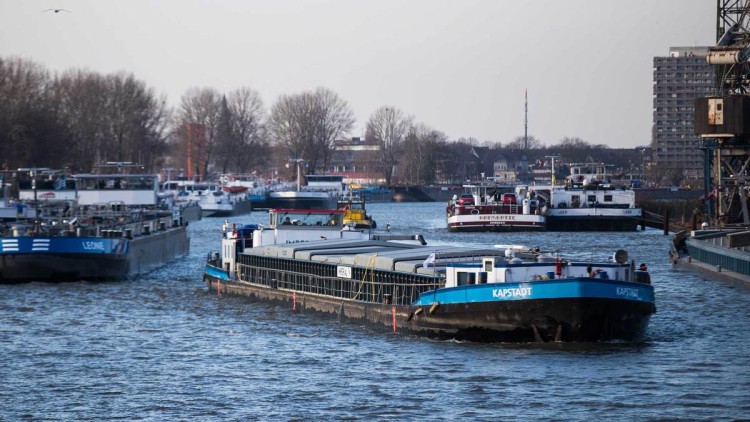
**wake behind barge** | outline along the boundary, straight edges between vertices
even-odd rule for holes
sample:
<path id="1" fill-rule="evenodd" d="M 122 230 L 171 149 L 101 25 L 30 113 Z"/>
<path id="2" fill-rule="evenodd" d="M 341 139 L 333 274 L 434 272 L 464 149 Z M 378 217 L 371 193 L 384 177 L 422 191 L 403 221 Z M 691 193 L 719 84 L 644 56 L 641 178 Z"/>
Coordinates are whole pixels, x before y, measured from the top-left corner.
<path id="1" fill-rule="evenodd" d="M 395 332 L 474 341 L 594 341 L 615 339 L 636 340 L 642 336 L 655 309 L 653 289 L 645 280 L 649 275 L 636 270 L 619 254 L 619 262 L 602 262 L 594 264 L 600 275 L 591 278 L 589 271 L 590 262 L 574 262 L 519 248 L 497 249 L 477 249 L 457 247 L 428 247 L 384 240 L 362 238 L 343 230 L 322 240 L 261 245 L 263 237 L 292 240 L 281 225 L 270 229 L 247 227 L 225 232 L 222 242 L 222 255 L 210 255 L 203 275 L 209 289 L 217 292 L 244 295 L 258 300 L 275 302 L 299 312 L 314 311 L 386 328 Z"/>

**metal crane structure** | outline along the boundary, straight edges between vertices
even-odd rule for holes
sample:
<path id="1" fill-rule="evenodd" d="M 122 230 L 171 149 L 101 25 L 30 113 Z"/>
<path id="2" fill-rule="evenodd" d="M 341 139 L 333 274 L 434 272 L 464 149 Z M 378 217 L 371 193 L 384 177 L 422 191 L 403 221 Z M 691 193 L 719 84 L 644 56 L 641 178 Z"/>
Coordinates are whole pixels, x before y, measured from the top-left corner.
<path id="1" fill-rule="evenodd" d="M 750 225 L 750 214 L 748 210 L 748 192 L 750 188 L 750 62 L 750 0 L 717 0 L 717 41 L 715 46 L 710 48 L 706 59 L 709 64 L 714 65 L 716 74 L 716 90 L 714 96 L 695 99 L 695 130 L 703 139 L 703 148 L 705 152 L 704 193 L 706 219 L 716 225 L 723 226 L 733 224 Z"/>

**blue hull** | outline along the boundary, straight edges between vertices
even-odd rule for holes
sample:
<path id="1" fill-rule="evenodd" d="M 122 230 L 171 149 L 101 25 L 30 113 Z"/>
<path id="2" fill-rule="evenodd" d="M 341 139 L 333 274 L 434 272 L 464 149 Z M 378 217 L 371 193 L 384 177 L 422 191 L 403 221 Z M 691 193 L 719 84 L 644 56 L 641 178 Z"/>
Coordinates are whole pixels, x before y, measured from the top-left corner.
<path id="1" fill-rule="evenodd" d="M 447 330 L 454 338 L 479 341 L 495 340 L 500 341 L 561 341 L 638 340 L 643 337 L 651 316 L 656 312 L 653 287 L 647 284 L 630 282 L 584 278 L 573 278 L 519 283 L 482 284 L 439 289 L 423 293 L 413 305 L 418 308 L 409 316 L 426 330 L 430 330 L 441 336 Z M 449 325 L 454 325 L 455 329 L 451 330 Z"/>
<path id="2" fill-rule="evenodd" d="M 521 301 L 548 299 L 607 299 L 654 304 L 654 294 L 653 287 L 648 284 L 612 280 L 588 278 L 562 278 L 564 279 L 543 280 L 521 283 L 508 283 L 478 284 L 434 290 L 421 294 L 418 300 L 413 303 L 414 306 L 427 306 L 437 302 L 444 304 L 459 304 L 485 302 L 498 302 Z"/>
<path id="3" fill-rule="evenodd" d="M 244 295 L 253 299 L 280 304 L 296 311 L 312 311 L 395 331 L 440 338 L 487 342 L 533 342 L 562 341 L 585 342 L 615 340 L 635 341 L 643 338 L 651 316 L 656 311 L 652 286 L 645 284 L 583 278 L 561 279 L 528 283 L 505 283 L 485 284 L 439 289 L 423 293 L 412 305 L 399 305 L 361 301 L 324 294 L 314 294 L 288 288 L 278 288 L 274 280 L 256 280 L 258 284 L 235 279 L 225 270 L 209 262 L 204 269 L 204 278 L 209 288 L 220 292 Z M 284 280 L 282 275 L 269 270 L 267 276 Z M 298 285 L 301 290 L 310 285 L 311 280 Z"/>
<path id="4" fill-rule="evenodd" d="M 0 283 L 16 283 L 34 281 L 45 281 L 49 282 L 87 280 L 113 280 L 149 270 L 189 251 L 189 243 L 186 227 L 182 226 L 134 238 L 84 237 L 13 237 L 0 239 Z"/>

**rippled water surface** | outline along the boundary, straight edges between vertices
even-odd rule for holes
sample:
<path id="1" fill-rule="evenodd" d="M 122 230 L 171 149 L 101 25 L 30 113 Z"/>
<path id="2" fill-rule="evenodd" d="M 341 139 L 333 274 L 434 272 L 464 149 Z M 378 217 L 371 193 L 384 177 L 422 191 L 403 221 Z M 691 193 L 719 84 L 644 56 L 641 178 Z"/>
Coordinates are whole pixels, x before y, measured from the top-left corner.
<path id="1" fill-rule="evenodd" d="M 191 224 L 191 255 L 146 275 L 122 282 L 100 283 L 29 284 L 0 286 L 0 420 L 37 419 L 150 419 L 154 420 L 223 419 L 469 419 L 492 420 L 540 419 L 621 420 L 666 419 L 725 419 L 750 418 L 750 285 L 711 279 L 667 262 L 668 237 L 655 230 L 633 233 L 451 234 L 444 228 L 443 203 L 367 205 L 382 228 L 388 221 L 398 232 L 424 234 L 431 245 L 473 244 L 480 246 L 519 244 L 559 250 L 587 258 L 603 259 L 619 248 L 627 249 L 635 260 L 648 262 L 656 291 L 658 312 L 652 319 L 646 340 L 637 344 L 483 344 L 437 341 L 380 331 L 239 298 L 208 293 L 200 278 L 205 254 L 219 249 L 220 219 L 207 219 Z M 266 222 L 264 214 L 257 212 L 236 222 Z"/>

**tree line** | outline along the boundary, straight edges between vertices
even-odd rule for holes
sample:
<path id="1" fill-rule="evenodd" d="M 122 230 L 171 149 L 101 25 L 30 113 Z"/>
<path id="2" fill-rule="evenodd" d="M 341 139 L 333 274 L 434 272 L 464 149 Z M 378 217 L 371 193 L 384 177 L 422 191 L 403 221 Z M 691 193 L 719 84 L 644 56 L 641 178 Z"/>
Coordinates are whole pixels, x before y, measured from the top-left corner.
<path id="1" fill-rule="evenodd" d="M 78 68 L 55 74 L 31 60 L 0 57 L 0 164 L 6 169 L 36 166 L 68 169 L 73 172 L 88 172 L 95 164 L 107 161 L 128 161 L 142 163 L 151 173 L 167 167 L 178 167 L 192 159 L 189 172 L 204 178 L 211 173 L 256 173 L 271 176 L 272 169 L 285 169 L 289 160 L 305 159 L 307 172 L 318 173 L 328 170 L 335 158 L 335 142 L 350 135 L 356 121 L 350 104 L 330 89 L 322 87 L 299 93 L 281 95 L 267 110 L 258 91 L 245 86 L 223 93 L 214 88 L 192 88 L 183 93 L 178 107 L 169 107 L 165 97 L 129 72 L 103 74 Z M 563 138 L 556 144 L 547 147 L 535 137 L 518 137 L 506 143 L 465 138 L 449 140 L 443 132 L 421 122 L 397 107 L 388 105 L 377 108 L 366 121 L 366 141 L 380 147 L 368 156 L 369 168 L 379 173 L 388 185 L 397 181 L 414 184 L 475 177 L 487 164 L 476 160 L 476 149 L 512 156 L 519 151 L 529 152 L 530 158 L 557 153 L 566 157 L 604 157 L 607 146 L 590 144 L 579 138 Z M 616 153 L 613 159 L 622 160 Z"/>

